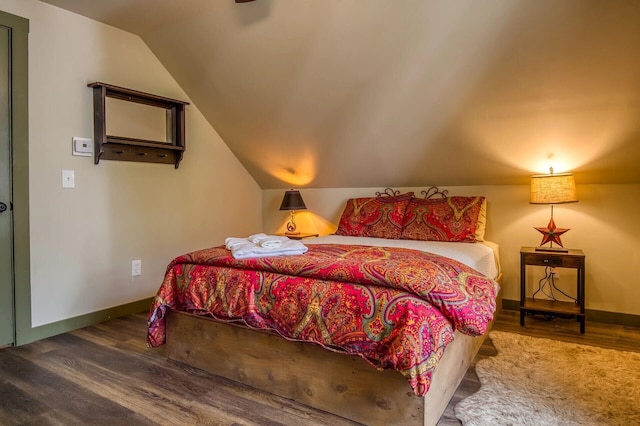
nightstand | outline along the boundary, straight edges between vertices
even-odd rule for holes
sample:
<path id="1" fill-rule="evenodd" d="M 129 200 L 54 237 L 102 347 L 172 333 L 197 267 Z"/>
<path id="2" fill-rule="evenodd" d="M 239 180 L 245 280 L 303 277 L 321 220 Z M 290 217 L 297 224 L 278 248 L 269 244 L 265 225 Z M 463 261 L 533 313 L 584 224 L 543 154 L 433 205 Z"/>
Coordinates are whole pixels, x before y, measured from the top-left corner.
<path id="1" fill-rule="evenodd" d="M 520 253 L 520 323 L 523 327 L 526 313 L 534 313 L 552 315 L 562 315 L 575 316 L 580 325 L 580 332 L 585 334 L 585 255 L 582 250 L 570 249 L 566 252 L 537 251 L 532 247 L 522 247 Z M 541 299 L 535 299 L 527 297 L 526 286 L 526 266 L 538 266 L 566 268 L 574 268 L 577 272 L 576 302 Z"/>
<path id="2" fill-rule="evenodd" d="M 274 235 L 285 236 L 294 240 L 301 240 L 301 239 L 317 237 L 320 235 L 316 233 L 306 233 L 290 234 L 286 234 L 282 233 L 284 234 L 276 234 Z"/>

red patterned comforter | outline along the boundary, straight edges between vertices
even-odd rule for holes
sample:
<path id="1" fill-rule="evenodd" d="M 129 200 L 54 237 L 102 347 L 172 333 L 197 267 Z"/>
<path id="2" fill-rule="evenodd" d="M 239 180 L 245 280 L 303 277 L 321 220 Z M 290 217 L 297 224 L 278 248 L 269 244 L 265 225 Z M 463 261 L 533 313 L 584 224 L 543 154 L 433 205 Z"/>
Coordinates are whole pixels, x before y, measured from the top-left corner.
<path id="1" fill-rule="evenodd" d="M 171 309 L 210 316 L 223 321 L 239 321 L 251 327 L 273 330 L 289 340 L 311 341 L 331 350 L 359 355 L 377 368 L 397 370 L 405 376 L 416 394 L 422 396 L 429 388 L 433 371 L 447 346 L 453 339 L 455 329 L 472 336 L 483 334 L 493 317 L 498 286 L 496 282 L 481 275 L 459 262 L 433 254 L 408 249 L 329 244 L 318 245 L 308 244 L 309 250 L 305 255 L 272 257 L 236 260 L 224 246 L 202 250 L 178 257 L 169 264 L 164 280 L 153 302 L 149 317 L 148 342 L 152 347 L 165 343 L 165 311 Z"/>

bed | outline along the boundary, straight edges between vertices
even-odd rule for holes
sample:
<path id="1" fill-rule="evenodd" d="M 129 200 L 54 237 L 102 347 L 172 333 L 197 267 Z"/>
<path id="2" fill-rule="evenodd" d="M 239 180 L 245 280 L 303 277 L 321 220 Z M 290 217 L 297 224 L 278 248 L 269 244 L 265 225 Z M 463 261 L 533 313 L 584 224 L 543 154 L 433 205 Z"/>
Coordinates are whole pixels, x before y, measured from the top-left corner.
<path id="1" fill-rule="evenodd" d="M 237 259 L 224 245 L 181 255 L 171 262 L 150 311 L 148 337 L 150 346 L 167 345 L 167 357 L 364 424 L 436 424 L 491 326 L 495 312 L 500 306 L 498 246 L 483 239 L 486 200 L 482 197 L 432 197 L 428 190 L 424 199 L 390 190 L 372 197 L 347 200 L 336 234 L 304 240 L 305 254 Z"/>

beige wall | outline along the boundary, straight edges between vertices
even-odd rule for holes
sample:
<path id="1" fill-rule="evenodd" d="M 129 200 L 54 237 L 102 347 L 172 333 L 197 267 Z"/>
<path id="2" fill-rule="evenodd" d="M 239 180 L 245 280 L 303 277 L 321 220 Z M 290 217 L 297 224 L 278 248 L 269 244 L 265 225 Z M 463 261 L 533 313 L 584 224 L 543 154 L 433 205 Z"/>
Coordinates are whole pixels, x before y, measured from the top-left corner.
<path id="1" fill-rule="evenodd" d="M 0 0 L 0 9 L 30 19 L 29 52 L 30 209 L 32 326 L 42 325 L 153 296 L 160 284 L 167 264 L 174 257 L 184 252 L 221 243 L 228 234 L 247 234 L 261 229 L 261 190 L 193 104 L 187 108 L 187 151 L 178 171 L 169 165 L 107 161 L 94 166 L 92 158 L 71 156 L 72 136 L 93 137 L 93 117 L 91 91 L 86 85 L 95 80 L 187 101 L 186 95 L 139 37 L 34 0 Z M 61 169 L 75 170 L 76 189 L 61 189 Z M 135 259 L 142 259 L 142 276 L 131 278 L 131 261 Z"/>
<path id="2" fill-rule="evenodd" d="M 623 185 L 578 185 L 579 203 L 554 206 L 554 218 L 558 227 L 572 228 L 561 237 L 565 247 L 582 249 L 586 255 L 586 308 L 617 313 L 640 315 L 640 257 L 640 226 L 636 215 L 640 208 L 640 184 Z M 545 225 L 549 222 L 550 206 L 529 204 L 529 187 L 520 185 L 503 186 L 448 187 L 450 195 L 485 195 L 488 200 L 488 220 L 486 238 L 500 245 L 501 264 L 504 276 L 504 299 L 519 300 L 519 251 L 521 246 L 537 246 L 541 240 L 541 235 L 532 227 Z M 303 232 L 318 232 L 324 234 L 334 231 L 347 198 L 372 195 L 385 188 L 329 189 L 304 189 L 300 190 L 309 210 L 297 214 L 298 229 Z M 288 217 L 287 213 L 278 210 L 284 190 L 264 190 L 263 195 L 263 219 L 265 232 L 282 232 Z M 572 270 L 561 270 L 559 283 L 560 288 L 575 294 L 575 275 Z M 529 268 L 529 287 L 543 276 L 537 268 Z M 418 194 L 424 188 L 400 188 L 404 190 L 413 190 Z"/>

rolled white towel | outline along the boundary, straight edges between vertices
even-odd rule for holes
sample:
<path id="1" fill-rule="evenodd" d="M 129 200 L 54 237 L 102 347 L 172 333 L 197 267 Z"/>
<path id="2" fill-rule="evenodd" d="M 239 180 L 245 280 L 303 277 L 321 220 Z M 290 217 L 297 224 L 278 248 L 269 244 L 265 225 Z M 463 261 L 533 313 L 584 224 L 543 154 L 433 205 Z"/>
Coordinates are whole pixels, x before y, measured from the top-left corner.
<path id="1" fill-rule="evenodd" d="M 266 238 L 259 241 L 258 244 L 259 245 L 264 248 L 274 249 L 279 248 L 283 245 L 283 240 L 279 238 Z"/>
<path id="2" fill-rule="evenodd" d="M 224 240 L 224 244 L 228 251 L 236 247 L 241 247 L 245 248 L 248 244 L 267 249 L 279 249 L 285 242 L 292 241 L 288 238 L 280 235 L 255 234 L 245 238 L 228 237 Z"/>
<path id="3" fill-rule="evenodd" d="M 254 234 L 248 237 L 247 240 L 255 244 L 259 244 L 262 240 L 269 238 L 269 237 L 267 234 L 263 233 L 256 233 L 258 234 Z"/>
<path id="4" fill-rule="evenodd" d="M 284 243 L 291 240 L 285 236 L 273 235 L 269 235 L 262 233 L 258 233 L 260 234 L 255 234 L 248 237 L 247 240 L 261 247 L 268 248 L 278 248 Z"/>

